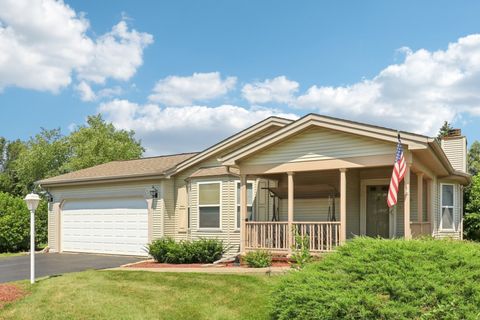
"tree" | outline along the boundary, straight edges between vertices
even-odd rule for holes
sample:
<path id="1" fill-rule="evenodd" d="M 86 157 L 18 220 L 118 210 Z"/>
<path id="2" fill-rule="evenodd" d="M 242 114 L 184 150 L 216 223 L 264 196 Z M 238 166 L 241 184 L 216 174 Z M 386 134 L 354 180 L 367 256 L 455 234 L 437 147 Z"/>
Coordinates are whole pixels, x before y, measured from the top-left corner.
<path id="1" fill-rule="evenodd" d="M 134 131 L 118 130 L 110 123 L 105 122 L 102 118 L 100 114 L 93 116 L 89 116 L 87 120 L 87 125 L 80 127 L 71 134 L 68 138 L 69 144 L 72 152 L 72 156 L 64 167 L 66 171 L 73 171 L 116 160 L 127 160 L 139 158 L 145 150 L 141 145 L 140 141 L 135 139 L 134 135 Z"/>
<path id="2" fill-rule="evenodd" d="M 33 190 L 34 186 L 34 182 L 46 178 L 60 174 L 65 172 L 63 168 L 64 165 L 70 157 L 70 148 L 67 139 L 61 133 L 60 129 L 47 130 L 42 128 L 40 133 L 31 138 L 26 144 L 26 148 L 14 162 L 14 169 L 18 178 L 17 189 L 21 194 L 25 194 Z"/>
<path id="3" fill-rule="evenodd" d="M 477 175 L 480 171 L 480 143 L 479 141 L 475 141 L 471 146 L 468 153 L 468 169 L 470 174 L 473 175 Z"/>
<path id="4" fill-rule="evenodd" d="M 5 141 L 3 146 L 2 155 L 2 163 L 0 169 L 0 192 L 6 192 L 11 194 L 18 195 L 22 194 L 22 191 L 18 184 L 19 181 L 15 166 L 16 161 L 20 156 L 26 149 L 25 143 L 19 140 L 11 141 Z"/>
<path id="5" fill-rule="evenodd" d="M 466 211 L 470 213 L 480 213 L 480 175 L 477 175 L 473 177 L 468 196 L 468 201 L 466 205 Z"/>
<path id="6" fill-rule="evenodd" d="M 439 138 L 439 139 L 443 137 L 448 136 L 449 132 L 454 129 L 453 128 L 449 122 L 447 121 L 446 120 L 439 130 L 437 137 Z"/>

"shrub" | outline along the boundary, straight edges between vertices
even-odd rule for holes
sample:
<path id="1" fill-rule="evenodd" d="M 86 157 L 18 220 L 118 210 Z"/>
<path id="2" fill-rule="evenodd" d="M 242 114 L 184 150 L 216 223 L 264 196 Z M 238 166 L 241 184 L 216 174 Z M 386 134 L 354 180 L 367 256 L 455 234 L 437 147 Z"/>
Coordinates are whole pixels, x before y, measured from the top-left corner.
<path id="1" fill-rule="evenodd" d="M 480 213 L 469 213 L 465 215 L 464 220 L 464 234 L 465 238 L 471 240 L 476 241 L 480 241 Z"/>
<path id="2" fill-rule="evenodd" d="M 308 264 L 303 270 L 289 274 L 283 278 L 272 294 L 272 319 L 478 319 L 480 315 L 480 244 L 449 240 L 387 240 L 363 238 L 356 238 L 341 247 L 335 252 L 324 257 L 321 261 Z"/>
<path id="3" fill-rule="evenodd" d="M 295 263 L 291 266 L 301 269 L 309 262 L 313 259 L 312 258 L 309 248 L 309 239 L 306 235 L 302 237 L 298 232 L 295 232 L 295 243 L 292 247 L 292 255 L 291 260 Z"/>
<path id="4" fill-rule="evenodd" d="M 29 249 L 30 229 L 30 214 L 23 199 L 20 197 L 16 197 L 9 194 L 0 192 L 0 252 L 15 252 L 24 251 Z M 46 202 L 42 200 L 36 212 L 36 245 L 43 244 L 47 242 L 47 219 L 48 211 Z"/>
<path id="5" fill-rule="evenodd" d="M 173 238 L 166 237 L 154 241 L 148 245 L 148 252 L 157 262 L 164 263 L 173 263 L 177 264 L 194 263 L 211 263 L 221 258 L 225 250 L 222 242 L 216 239 L 202 239 L 195 241 L 184 241 L 176 242 Z"/>
<path id="6" fill-rule="evenodd" d="M 216 239 L 210 239 L 202 238 L 198 240 L 191 243 L 191 250 L 194 260 L 195 260 L 201 263 L 212 263 L 220 259 L 225 251 L 224 247 L 222 242 Z"/>
<path id="7" fill-rule="evenodd" d="M 258 250 L 254 251 L 251 251 L 245 254 L 243 258 L 249 267 L 256 268 L 261 268 L 268 267 L 272 265 L 272 256 L 270 252 L 263 250 Z"/>

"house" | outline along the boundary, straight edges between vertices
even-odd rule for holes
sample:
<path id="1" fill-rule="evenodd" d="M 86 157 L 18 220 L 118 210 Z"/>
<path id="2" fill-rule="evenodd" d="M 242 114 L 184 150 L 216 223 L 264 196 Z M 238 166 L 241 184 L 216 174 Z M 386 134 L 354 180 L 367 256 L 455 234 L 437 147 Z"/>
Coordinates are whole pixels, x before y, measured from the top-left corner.
<path id="1" fill-rule="evenodd" d="M 63 251 L 139 255 L 147 255 L 143 247 L 154 239 L 167 236 L 177 239 L 219 238 L 229 249 L 229 253 L 243 252 L 260 248 L 287 254 L 295 241 L 294 232 L 308 237 L 311 252 L 329 251 L 356 235 L 390 238 L 399 237 L 409 238 L 425 235 L 462 238 L 463 188 L 471 181 L 466 169 L 466 140 L 458 130 L 439 142 L 433 138 L 407 132 L 400 132 L 407 165 L 406 176 L 400 187 L 398 204 L 391 210 L 385 205 L 398 139 L 396 130 L 314 114 L 310 114 L 295 121 L 276 117 L 270 117 L 228 138 L 201 152 L 147 158 L 128 161 L 115 161 L 43 180 L 38 183 L 52 195 L 48 217 L 49 247 L 54 253 Z"/>

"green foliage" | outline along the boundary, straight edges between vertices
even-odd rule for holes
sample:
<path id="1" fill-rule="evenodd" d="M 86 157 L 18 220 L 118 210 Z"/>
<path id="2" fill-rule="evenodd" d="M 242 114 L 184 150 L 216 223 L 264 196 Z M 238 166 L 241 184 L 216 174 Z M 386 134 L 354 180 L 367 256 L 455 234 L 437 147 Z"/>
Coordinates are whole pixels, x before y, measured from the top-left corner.
<path id="1" fill-rule="evenodd" d="M 193 254 L 193 260 L 202 263 L 212 263 L 220 259 L 223 255 L 225 251 L 225 248 L 222 241 L 215 239 L 200 238 L 202 239 L 191 242 L 190 241 L 191 251 Z"/>
<path id="2" fill-rule="evenodd" d="M 134 131 L 118 130 L 110 123 L 105 122 L 100 114 L 95 116 L 89 116 L 87 120 L 87 125 L 80 127 L 71 134 L 68 139 L 72 152 L 72 156 L 65 166 L 67 171 L 73 171 L 116 160 L 127 160 L 139 158 L 145 151 L 140 142 L 134 139 Z"/>
<path id="3" fill-rule="evenodd" d="M 251 251 L 246 253 L 243 259 L 249 267 L 256 268 L 263 268 L 268 267 L 272 265 L 272 257 L 271 253 L 265 250 L 254 250 L 256 251 Z"/>
<path id="4" fill-rule="evenodd" d="M 306 264 L 312 260 L 312 257 L 309 248 L 309 239 L 306 235 L 302 237 L 295 229 L 295 243 L 292 247 L 292 256 L 291 258 L 294 262 L 293 267 L 300 269 L 304 268 Z"/>
<path id="5" fill-rule="evenodd" d="M 23 199 L 19 197 L 15 197 L 9 194 L 0 192 L 0 253 L 7 252 L 15 252 L 29 250 L 30 228 L 30 214 Z M 42 200 L 36 213 L 36 245 L 47 243 L 47 217 L 46 202 Z"/>
<path id="6" fill-rule="evenodd" d="M 447 121 L 446 120 L 439 130 L 437 137 L 440 138 L 447 136 L 453 128 L 449 122 Z"/>
<path id="7" fill-rule="evenodd" d="M 26 144 L 19 140 L 11 141 L 7 141 L 3 138 L 2 149 L 1 161 L 0 172 L 0 192 L 7 192 L 16 195 L 21 195 L 24 189 L 19 183 L 19 181 L 15 166 L 15 162 L 20 156 L 20 154 L 26 150 Z"/>
<path id="8" fill-rule="evenodd" d="M 15 160 L 14 167 L 19 181 L 18 186 L 19 195 L 25 194 L 33 190 L 35 181 L 40 180 L 46 177 L 54 176 L 65 172 L 61 167 L 66 163 L 70 156 L 70 150 L 67 139 L 61 134 L 60 129 L 46 130 L 42 128 L 41 132 L 27 142 L 25 150 L 19 154 L 18 159 Z"/>
<path id="9" fill-rule="evenodd" d="M 60 174 L 116 160 L 127 160 L 139 158 L 144 151 L 139 141 L 135 140 L 133 131 L 118 130 L 110 123 L 105 122 L 100 115 L 88 117 L 86 125 L 80 127 L 68 136 L 62 135 L 60 129 L 48 130 L 42 128 L 40 133 L 25 143 L 19 140 L 9 142 L 0 137 L 0 191 L 7 192 L 19 196 L 23 196 L 32 190 L 36 181 Z"/>
<path id="10" fill-rule="evenodd" d="M 183 241 L 177 242 L 173 239 L 169 237 L 165 237 L 154 241 L 148 245 L 148 252 L 157 262 L 164 263 L 186 264 L 187 263 L 211 263 L 221 258 L 225 250 L 222 241 L 215 239 L 200 239 L 196 241 Z"/>
<path id="11" fill-rule="evenodd" d="M 480 315 L 480 245 L 473 243 L 448 240 L 386 240 L 366 238 L 356 238 L 341 247 L 335 252 L 324 257 L 321 261 L 308 264 L 303 270 L 287 275 L 281 282 L 272 295 L 272 319 L 478 319 Z"/>
<path id="12" fill-rule="evenodd" d="M 469 213 L 465 215 L 464 220 L 463 229 L 464 227 L 464 235 L 465 239 L 476 241 L 480 241 L 480 212 L 476 213 Z"/>
<path id="13" fill-rule="evenodd" d="M 468 196 L 468 200 L 466 206 L 466 212 L 474 213 L 476 212 L 480 212 L 480 175 L 477 175 L 472 178 L 472 183 L 469 188 Z"/>
<path id="14" fill-rule="evenodd" d="M 480 143 L 479 141 L 475 141 L 471 146 L 468 153 L 468 169 L 470 174 L 472 175 L 476 175 L 480 173 Z"/>

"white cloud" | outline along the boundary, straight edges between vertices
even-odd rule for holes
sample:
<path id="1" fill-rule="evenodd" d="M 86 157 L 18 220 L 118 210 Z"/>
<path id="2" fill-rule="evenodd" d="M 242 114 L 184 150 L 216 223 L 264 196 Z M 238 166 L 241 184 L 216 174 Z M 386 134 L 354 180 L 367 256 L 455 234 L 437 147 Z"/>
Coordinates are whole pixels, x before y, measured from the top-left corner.
<path id="1" fill-rule="evenodd" d="M 104 34 L 95 41 L 95 48 L 92 54 L 92 58 L 89 63 L 79 68 L 79 78 L 96 83 L 104 83 L 107 78 L 126 81 L 131 78 L 135 73 L 138 67 L 142 65 L 143 61 L 143 52 L 144 48 L 153 42 L 153 36 L 147 33 L 140 33 L 135 30 L 129 31 L 126 21 L 121 21 L 113 27 L 111 32 Z"/>
<path id="2" fill-rule="evenodd" d="M 224 95 L 235 87 L 236 81 L 236 77 L 229 77 L 222 79 L 219 72 L 212 72 L 208 73 L 195 73 L 191 76 L 169 76 L 158 81 L 153 89 L 153 93 L 149 97 L 150 101 L 164 104 L 168 106 L 181 106 L 190 105 L 196 102 L 201 102 L 211 100 L 220 97 Z"/>
<path id="3" fill-rule="evenodd" d="M 250 84 L 246 84 L 242 89 L 242 94 L 245 99 L 251 103 L 265 103 L 270 102 L 289 103 L 293 99 L 293 95 L 298 91 L 299 83 L 288 79 L 284 76 L 280 76 L 272 79 L 267 79 L 262 82 L 255 82 Z"/>
<path id="4" fill-rule="evenodd" d="M 110 98 L 116 96 L 118 96 L 123 93 L 123 89 L 121 87 L 117 86 L 109 88 L 103 88 L 96 93 L 92 88 L 86 81 L 82 81 L 74 87 L 79 94 L 82 101 L 89 102 L 95 101 L 101 99 Z"/>
<path id="5" fill-rule="evenodd" d="M 105 119 L 111 122 L 118 128 L 135 130 L 137 135 L 146 147 L 148 154 L 153 155 L 193 151 L 199 151 L 216 143 L 222 139 L 272 115 L 290 118 L 297 118 L 296 115 L 278 110 L 265 108 L 246 108 L 230 105 L 222 105 L 217 107 L 193 106 L 179 108 L 173 107 L 163 108 L 155 104 L 140 105 L 129 101 L 117 99 L 100 105 L 99 110 L 105 117 Z"/>
<path id="6" fill-rule="evenodd" d="M 453 121 L 465 113 L 476 116 L 480 114 L 480 35 L 470 35 L 450 44 L 446 50 L 440 50 L 433 52 L 422 49 L 417 51 L 413 51 L 407 48 L 401 48 L 406 57 L 402 63 L 388 66 L 372 79 L 359 82 L 349 86 L 330 87 L 311 86 L 306 93 L 298 97 L 294 103 L 297 107 L 312 110 L 316 112 L 403 129 L 425 134 L 434 135 L 445 120 Z"/>
<path id="7" fill-rule="evenodd" d="M 14 86 L 34 90 L 56 92 L 69 85 L 72 81 L 72 74 L 77 74 L 81 79 L 98 83 L 103 83 L 107 77 L 118 80 L 128 80 L 142 63 L 142 54 L 145 47 L 153 41 L 151 35 L 138 32 L 134 30 L 129 31 L 124 20 L 113 27 L 112 31 L 96 39 L 91 38 L 86 34 L 90 27 L 89 22 L 82 14 L 78 14 L 63 1 L 47 0 L 30 1 L 26 0 L 1 0 L 0 5 L 0 90 L 9 86 Z M 84 90 L 86 85 L 79 84 Z"/>
<path id="8" fill-rule="evenodd" d="M 91 86 L 84 81 L 82 81 L 77 85 L 76 84 L 75 89 L 80 95 L 80 97 L 82 101 L 87 101 L 87 102 L 96 100 L 96 98 L 97 98 L 95 93 L 92 89 Z"/>

